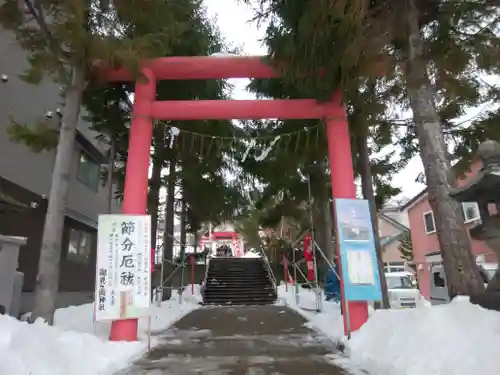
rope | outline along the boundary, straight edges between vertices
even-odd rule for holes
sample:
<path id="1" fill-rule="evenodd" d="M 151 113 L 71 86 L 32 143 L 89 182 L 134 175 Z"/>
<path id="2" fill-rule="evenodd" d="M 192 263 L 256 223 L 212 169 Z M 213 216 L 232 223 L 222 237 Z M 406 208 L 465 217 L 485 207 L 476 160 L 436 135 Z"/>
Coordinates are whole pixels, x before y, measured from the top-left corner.
<path id="1" fill-rule="evenodd" d="M 294 131 L 293 132 L 279 133 L 262 136 L 256 136 L 252 137 L 252 136 L 245 137 L 225 136 L 218 136 L 204 133 L 194 132 L 182 129 L 179 129 L 181 133 L 184 133 L 201 137 L 216 139 L 225 140 L 235 140 L 233 141 L 242 140 L 269 140 L 274 139 L 279 136 L 282 137 L 286 137 L 295 135 L 312 130 L 319 128 L 323 124 L 317 124 L 317 125 Z"/>

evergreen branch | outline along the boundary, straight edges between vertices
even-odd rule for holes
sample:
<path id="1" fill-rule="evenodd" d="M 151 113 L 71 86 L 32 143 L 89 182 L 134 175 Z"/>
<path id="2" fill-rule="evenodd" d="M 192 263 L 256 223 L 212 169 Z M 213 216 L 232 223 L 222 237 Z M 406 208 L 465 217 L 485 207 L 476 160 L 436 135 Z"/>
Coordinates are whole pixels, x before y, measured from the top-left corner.
<path id="1" fill-rule="evenodd" d="M 35 0 L 35 7 L 31 0 L 23 0 L 29 12 L 33 17 L 39 26 L 41 31 L 47 39 L 49 50 L 53 53 L 54 57 L 57 61 L 59 68 L 61 76 L 65 83 L 69 85 L 71 82 L 67 75 L 66 69 L 58 56 L 64 56 L 65 54 L 60 45 L 56 40 L 49 29 L 43 14 L 42 6 L 40 0 Z"/>
<path id="2" fill-rule="evenodd" d="M 38 122 L 33 129 L 24 124 L 20 124 L 10 117 L 10 125 L 7 130 L 8 137 L 12 141 L 23 144 L 36 153 L 40 153 L 44 151 L 49 151 L 54 150 L 57 146 L 59 138 L 59 130 L 47 122 Z"/>
<path id="3" fill-rule="evenodd" d="M 410 262 L 413 261 L 413 249 L 411 235 L 409 231 L 405 231 L 400 238 L 399 242 L 398 250 L 400 251 L 402 258 Z"/>
<path id="4" fill-rule="evenodd" d="M 493 20 L 489 22 L 485 25 L 479 28 L 480 29 L 473 33 L 468 33 L 455 27 L 452 28 L 453 32 L 459 35 L 465 36 L 466 40 L 471 39 L 478 36 L 480 34 L 487 30 L 488 30 L 492 33 L 494 33 L 492 29 L 493 26 L 497 24 L 500 20 L 500 16 L 496 16 Z"/>

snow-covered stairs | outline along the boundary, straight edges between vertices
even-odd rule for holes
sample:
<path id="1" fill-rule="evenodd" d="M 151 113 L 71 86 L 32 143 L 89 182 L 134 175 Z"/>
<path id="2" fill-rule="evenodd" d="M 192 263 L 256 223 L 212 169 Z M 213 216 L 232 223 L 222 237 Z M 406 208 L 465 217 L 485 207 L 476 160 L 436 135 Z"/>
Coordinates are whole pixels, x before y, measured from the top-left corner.
<path id="1" fill-rule="evenodd" d="M 277 299 L 277 292 L 270 277 L 263 259 L 261 258 L 254 258 L 220 257 L 210 259 L 208 266 L 207 274 L 202 295 L 204 304 L 211 305 L 222 305 L 226 304 L 241 305 L 260 305 L 273 304 Z"/>

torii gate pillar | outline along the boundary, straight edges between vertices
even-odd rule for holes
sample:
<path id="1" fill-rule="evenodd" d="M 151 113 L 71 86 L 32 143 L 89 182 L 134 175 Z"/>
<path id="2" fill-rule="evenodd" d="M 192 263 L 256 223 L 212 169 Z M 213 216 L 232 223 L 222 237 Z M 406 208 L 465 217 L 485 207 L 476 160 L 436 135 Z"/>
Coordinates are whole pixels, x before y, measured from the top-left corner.
<path id="1" fill-rule="evenodd" d="M 148 177 L 153 118 L 169 120 L 234 119 L 258 119 L 269 118 L 292 119 L 305 119 L 318 118 L 326 120 L 333 198 L 355 198 L 354 176 L 349 132 L 345 109 L 338 96 L 328 103 L 319 103 L 315 100 L 309 99 L 238 101 L 155 101 L 157 80 L 217 79 L 238 78 L 266 78 L 279 77 L 278 73 L 262 62 L 262 58 L 257 56 L 202 56 L 198 57 L 175 57 L 161 58 L 144 62 L 143 71 L 149 81 L 136 84 L 133 114 L 131 124 L 124 193 L 123 214 L 145 214 L 147 205 Z M 114 341 L 137 341 L 138 319 L 114 320 L 109 338 Z M 367 302 L 349 302 L 349 323 L 344 313 L 344 330 L 357 331 L 368 319 Z M 107 81 L 121 82 L 133 80 L 131 76 L 124 68 L 106 72 Z M 343 291 L 343 284 L 341 279 L 341 287 Z"/>
<path id="2" fill-rule="evenodd" d="M 352 163 L 352 156 L 350 140 L 349 128 L 346 116 L 339 119 L 326 119 L 326 126 L 328 145 L 329 160 L 331 172 L 331 176 L 332 198 L 356 199 L 356 190 L 354 182 L 354 173 Z M 368 319 L 368 304 L 364 301 L 358 302 L 350 301 L 348 304 L 348 315 L 344 312 L 343 316 L 344 326 L 344 332 L 346 335 L 359 329 Z M 344 291 L 344 285 L 342 275 L 343 272 L 340 261 L 340 252 L 339 241 L 336 241 L 336 249 L 341 286 L 341 290 Z M 346 294 L 342 293 L 342 305 L 345 305 L 344 295 Z M 339 98 L 333 99 L 339 104 Z M 336 237 L 338 239 L 338 232 Z"/>

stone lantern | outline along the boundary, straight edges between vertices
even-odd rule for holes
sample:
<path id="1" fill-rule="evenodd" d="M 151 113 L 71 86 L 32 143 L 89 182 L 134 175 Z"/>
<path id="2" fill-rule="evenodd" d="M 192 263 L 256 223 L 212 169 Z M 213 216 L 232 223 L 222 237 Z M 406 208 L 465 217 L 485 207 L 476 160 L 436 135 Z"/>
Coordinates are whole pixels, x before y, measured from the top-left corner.
<path id="1" fill-rule="evenodd" d="M 497 260 L 500 260 L 500 151 L 500 144 L 495 141 L 489 140 L 480 144 L 477 153 L 483 165 L 481 169 L 467 182 L 465 186 L 452 190 L 450 196 L 458 202 L 477 202 L 479 209 L 481 218 L 480 222 L 470 229 L 470 234 L 473 239 L 482 241 L 496 254 Z M 496 292 L 500 293 L 500 267 L 487 287 L 487 292 Z M 491 216 L 488 206 L 495 203 L 498 213 Z"/>

